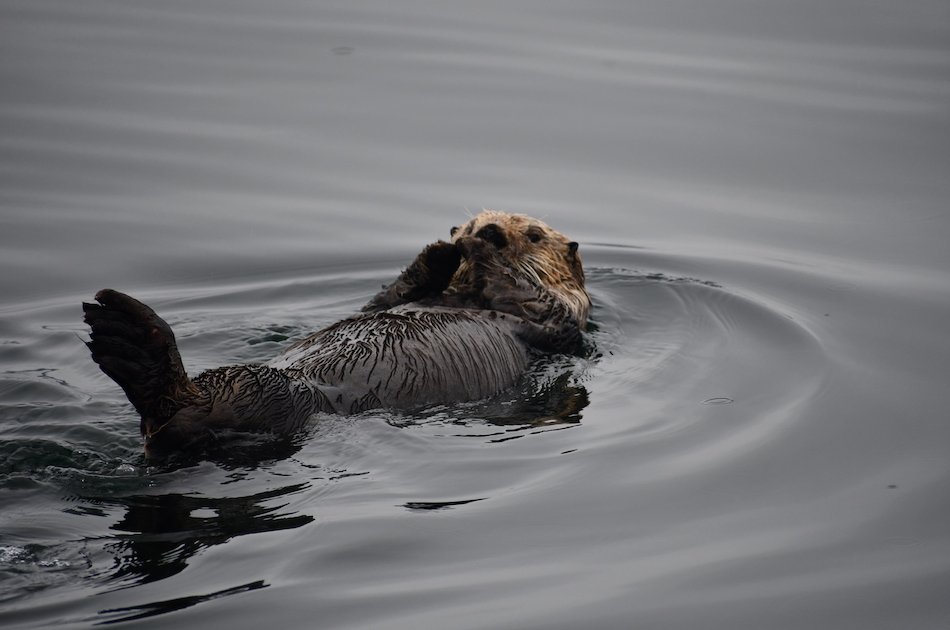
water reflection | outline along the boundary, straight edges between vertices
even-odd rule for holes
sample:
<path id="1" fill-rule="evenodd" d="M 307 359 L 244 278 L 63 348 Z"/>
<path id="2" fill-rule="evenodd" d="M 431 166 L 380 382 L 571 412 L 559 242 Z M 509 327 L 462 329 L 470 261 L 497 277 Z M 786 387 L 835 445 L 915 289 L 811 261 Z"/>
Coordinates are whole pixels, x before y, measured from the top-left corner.
<path id="1" fill-rule="evenodd" d="M 243 593 L 264 588 L 268 586 L 263 580 L 257 580 L 249 583 L 205 594 L 188 596 L 159 601 L 140 605 L 101 610 L 98 614 L 112 617 L 96 625 L 105 625 L 147 618 L 192 607 L 198 604 L 225 596 Z"/>
<path id="2" fill-rule="evenodd" d="M 507 426 L 516 425 L 531 427 L 566 424 L 579 424 L 582 418 L 582 412 L 590 403 L 588 392 L 584 386 L 576 383 L 576 377 L 573 373 L 567 372 L 552 376 L 540 382 L 534 381 L 511 396 L 507 396 L 495 403 L 486 405 L 481 411 L 482 419 L 493 425 Z"/>
<path id="3" fill-rule="evenodd" d="M 556 425 L 575 425 L 580 423 L 583 411 L 590 403 L 589 393 L 586 387 L 579 383 L 580 375 L 587 366 L 586 359 L 567 356 L 549 357 L 536 363 L 514 388 L 489 399 L 428 408 L 416 417 L 392 419 L 390 423 L 398 426 L 430 422 L 451 422 L 468 427 L 482 427 L 486 424 L 520 430 Z"/>
<path id="4" fill-rule="evenodd" d="M 307 440 L 309 433 L 306 429 L 289 435 L 267 433 L 226 430 L 216 432 L 212 441 L 202 449 L 198 450 L 164 453 L 149 452 L 147 458 L 150 464 L 157 466 L 163 471 L 170 471 L 196 465 L 203 461 L 210 461 L 226 470 L 253 469 L 265 463 L 283 460 L 293 456 Z"/>
<path id="5" fill-rule="evenodd" d="M 106 546 L 114 557 L 115 566 L 108 580 L 122 583 L 120 588 L 157 581 L 177 574 L 186 568 L 190 559 L 203 549 L 225 543 L 236 537 L 252 534 L 292 529 L 307 525 L 314 520 L 312 516 L 283 511 L 287 503 L 271 504 L 272 500 L 309 489 L 309 483 L 301 483 L 242 497 L 228 497 L 220 498 L 179 494 L 129 496 L 110 500 L 114 504 L 125 508 L 125 515 L 110 529 L 123 532 L 116 542 Z"/>

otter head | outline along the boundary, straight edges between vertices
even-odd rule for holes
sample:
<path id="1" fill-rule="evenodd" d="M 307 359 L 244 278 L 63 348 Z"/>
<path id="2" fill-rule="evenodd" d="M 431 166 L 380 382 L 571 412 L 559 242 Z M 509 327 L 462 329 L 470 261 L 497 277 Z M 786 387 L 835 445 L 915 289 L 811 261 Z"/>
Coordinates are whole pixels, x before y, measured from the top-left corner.
<path id="1" fill-rule="evenodd" d="M 585 326 L 591 304 L 590 298 L 585 289 L 585 277 L 577 243 L 537 219 L 524 215 L 485 210 L 464 224 L 452 228 L 450 234 L 453 242 L 472 237 L 481 239 L 498 249 L 499 256 L 513 271 L 518 272 L 530 282 L 553 295 L 567 307 L 581 327 Z M 463 260 L 455 277 L 464 277 L 468 272 L 467 261 Z"/>

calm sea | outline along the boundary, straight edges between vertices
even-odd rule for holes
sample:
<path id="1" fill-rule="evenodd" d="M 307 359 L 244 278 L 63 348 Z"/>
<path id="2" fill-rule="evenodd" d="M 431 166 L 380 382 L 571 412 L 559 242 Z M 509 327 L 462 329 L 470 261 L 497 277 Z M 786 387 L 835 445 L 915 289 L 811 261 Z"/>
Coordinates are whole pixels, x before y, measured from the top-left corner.
<path id="1" fill-rule="evenodd" d="M 784 629 L 936 630 L 950 627 L 950 10 L 947 1 L 781 0 L 490 1 L 0 0 L 0 628 L 69 628 L 115 623 L 135 628 Z M 557 359 L 538 368 L 544 390 L 406 416 L 387 412 L 323 418 L 285 443 L 239 443 L 213 459 L 158 466 L 143 458 L 135 410 L 89 359 L 79 305 L 105 286 L 129 292 L 152 304 L 175 328 L 188 370 L 270 359 L 295 338 L 352 313 L 421 249 L 484 206 L 539 216 L 581 243 L 595 306 L 588 337 L 597 350 L 587 359 Z"/>

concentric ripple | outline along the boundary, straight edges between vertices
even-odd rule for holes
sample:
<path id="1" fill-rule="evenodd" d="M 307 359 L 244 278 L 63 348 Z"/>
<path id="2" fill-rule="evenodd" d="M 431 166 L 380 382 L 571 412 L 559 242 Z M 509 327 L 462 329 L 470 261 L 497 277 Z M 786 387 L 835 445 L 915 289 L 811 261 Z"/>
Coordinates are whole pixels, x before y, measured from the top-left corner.
<path id="1" fill-rule="evenodd" d="M 602 412 L 612 420 L 593 427 L 602 440 L 623 440 L 626 449 L 643 449 L 656 474 L 678 473 L 714 465 L 718 461 L 779 437 L 801 408 L 821 389 L 826 361 L 819 340 L 790 314 L 776 309 L 775 305 L 709 280 L 681 277 L 649 269 L 639 270 L 631 265 L 644 262 L 640 256 L 630 256 L 631 267 L 598 268 L 590 272 L 589 282 L 596 305 L 593 336 L 600 357 L 590 376 L 592 414 Z M 680 261 L 671 258 L 649 260 L 650 264 L 676 268 Z M 622 254 L 613 253 L 613 262 L 622 262 Z"/>

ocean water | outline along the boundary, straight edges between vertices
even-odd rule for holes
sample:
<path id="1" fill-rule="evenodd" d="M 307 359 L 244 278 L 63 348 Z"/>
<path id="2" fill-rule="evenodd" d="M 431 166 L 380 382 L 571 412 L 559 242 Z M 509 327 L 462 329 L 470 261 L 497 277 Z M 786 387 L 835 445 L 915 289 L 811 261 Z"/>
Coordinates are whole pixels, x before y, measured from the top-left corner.
<path id="1" fill-rule="evenodd" d="M 950 627 L 950 246 L 950 6 L 944 1 L 618 0 L 586 2 L 404 2 L 0 0 L 0 627 L 338 628 L 602 628 L 937 629 Z M 126 291 L 153 305 L 173 326 L 190 373 L 226 363 L 266 361 L 299 336 L 353 313 L 422 248 L 484 206 L 536 215 L 580 242 L 594 304 L 587 358 L 555 357 L 536 369 L 547 388 L 407 415 L 388 412 L 321 418 L 286 441 L 242 441 L 211 458 L 156 464 L 143 458 L 135 411 L 87 355 L 80 305 L 103 286 Z"/>

